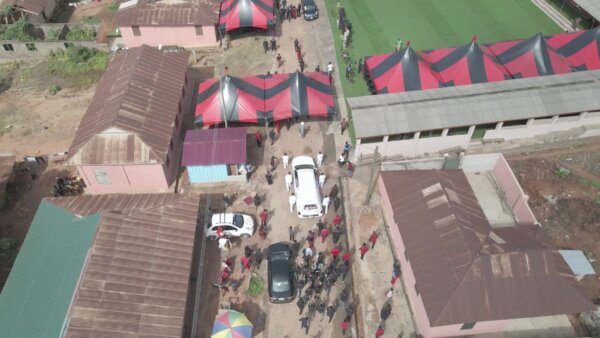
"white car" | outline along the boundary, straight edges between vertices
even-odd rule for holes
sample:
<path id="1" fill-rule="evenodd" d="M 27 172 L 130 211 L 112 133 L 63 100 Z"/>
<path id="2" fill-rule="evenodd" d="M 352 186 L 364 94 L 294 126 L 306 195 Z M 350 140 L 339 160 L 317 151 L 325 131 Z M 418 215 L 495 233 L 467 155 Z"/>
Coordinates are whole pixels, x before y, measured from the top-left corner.
<path id="1" fill-rule="evenodd" d="M 211 223 L 206 225 L 205 230 L 205 236 L 210 239 L 217 239 L 217 228 L 222 226 L 223 234 L 229 237 L 240 237 L 244 239 L 251 237 L 255 229 L 255 224 L 253 218 L 249 215 L 237 213 L 218 213 L 212 215 Z"/>
<path id="2" fill-rule="evenodd" d="M 296 200 L 296 206 L 297 216 L 300 218 L 310 218 L 321 217 L 323 213 L 321 202 L 321 198 L 315 172 L 315 165 L 313 159 L 309 156 L 299 156 L 292 159 L 293 177 L 293 183 Z"/>

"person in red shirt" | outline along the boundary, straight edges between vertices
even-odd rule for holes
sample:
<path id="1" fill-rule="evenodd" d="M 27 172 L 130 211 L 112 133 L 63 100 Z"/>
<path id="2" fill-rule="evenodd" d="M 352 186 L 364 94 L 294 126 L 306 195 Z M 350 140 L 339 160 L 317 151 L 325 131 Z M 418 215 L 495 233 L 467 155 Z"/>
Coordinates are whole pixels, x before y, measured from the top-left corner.
<path id="1" fill-rule="evenodd" d="M 337 257 L 340 253 L 341 252 L 339 248 L 335 247 L 331 249 L 330 254 L 331 252 L 332 258 L 333 260 L 337 259 Z"/>
<path id="2" fill-rule="evenodd" d="M 266 209 L 262 209 L 264 210 L 260 213 L 261 225 L 262 227 L 266 226 L 268 217 L 268 213 Z"/>
<path id="3" fill-rule="evenodd" d="M 260 149 L 261 145 L 262 136 L 260 132 L 261 131 L 257 131 L 255 135 L 257 145 Z"/>
<path id="4" fill-rule="evenodd" d="M 309 232 L 307 236 L 307 241 L 309 245 L 310 248 L 313 248 L 314 246 L 314 244 L 315 236 L 312 230 L 309 230 Z"/>
<path id="5" fill-rule="evenodd" d="M 321 236 L 322 243 L 324 243 L 329 234 L 329 229 L 326 227 L 322 229 L 320 233 L 320 238 Z"/>
<path id="6" fill-rule="evenodd" d="M 360 259 L 363 260 L 364 256 L 369 250 L 368 245 L 367 247 L 366 243 L 363 243 L 361 247 L 359 249 L 361 255 Z"/>
<path id="7" fill-rule="evenodd" d="M 342 219 L 340 215 L 338 214 L 337 213 L 333 220 L 333 224 L 336 226 L 341 224 Z"/>
<path id="8" fill-rule="evenodd" d="M 381 324 L 376 331 L 375 336 L 376 338 L 381 337 L 384 335 L 384 330 Z"/>
<path id="9" fill-rule="evenodd" d="M 223 236 L 223 230 L 221 226 L 219 226 L 216 231 L 217 238 L 222 238 Z"/>
<path id="10" fill-rule="evenodd" d="M 370 249 L 374 249 L 374 247 L 377 241 L 378 237 L 377 233 L 375 232 L 377 231 L 373 231 L 369 238 L 369 240 L 372 244 L 372 248 Z"/>
<path id="11" fill-rule="evenodd" d="M 351 257 L 351 256 L 350 252 L 347 252 L 343 254 L 342 257 L 343 262 L 348 263 Z"/>
<path id="12" fill-rule="evenodd" d="M 346 317 L 340 324 L 340 325 L 342 329 L 342 334 L 345 335 L 347 328 L 348 330 L 350 319 L 350 317 Z"/>
<path id="13" fill-rule="evenodd" d="M 245 270 L 246 269 L 250 269 L 250 258 L 245 256 L 244 255 L 241 259 L 242 269 L 242 274 Z"/>

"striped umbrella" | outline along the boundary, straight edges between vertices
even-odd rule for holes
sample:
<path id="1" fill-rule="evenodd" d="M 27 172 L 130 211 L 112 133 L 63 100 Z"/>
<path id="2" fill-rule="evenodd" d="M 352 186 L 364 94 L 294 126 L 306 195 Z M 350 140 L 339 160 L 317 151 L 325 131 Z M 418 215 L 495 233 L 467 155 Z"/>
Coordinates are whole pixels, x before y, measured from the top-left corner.
<path id="1" fill-rule="evenodd" d="M 251 338 L 252 334 L 252 324 L 243 313 L 233 310 L 227 310 L 218 315 L 213 326 L 211 338 Z"/>

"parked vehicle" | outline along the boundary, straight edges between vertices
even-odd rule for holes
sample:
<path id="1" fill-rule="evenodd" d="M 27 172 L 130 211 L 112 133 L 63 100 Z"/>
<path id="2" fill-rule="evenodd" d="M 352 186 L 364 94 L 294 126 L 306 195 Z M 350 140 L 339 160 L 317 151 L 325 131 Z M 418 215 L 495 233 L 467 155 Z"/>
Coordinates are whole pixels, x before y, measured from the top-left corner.
<path id="1" fill-rule="evenodd" d="M 314 1 L 315 0 L 303 0 L 303 13 L 305 20 L 309 21 L 317 19 L 319 15 L 318 9 Z"/>
<path id="2" fill-rule="evenodd" d="M 319 190 L 318 182 L 315 171 L 315 165 L 313 159 L 309 156 L 299 156 L 292 159 L 293 177 L 293 183 L 296 199 L 296 210 L 299 218 L 308 218 L 321 217 L 323 213 L 321 202 L 321 198 Z"/>
<path id="3" fill-rule="evenodd" d="M 223 230 L 223 234 L 229 237 L 240 237 L 244 239 L 251 237 L 255 229 L 255 224 L 253 218 L 248 215 L 237 213 L 220 213 L 212 215 L 210 223 L 206 225 L 205 232 L 206 237 L 213 240 L 217 239 L 217 230 L 220 226 Z"/>
<path id="4" fill-rule="evenodd" d="M 289 244 L 282 242 L 274 244 L 268 247 L 268 289 L 270 302 L 275 303 L 290 303 L 294 298 L 295 291 L 294 284 L 293 259 L 292 250 Z"/>

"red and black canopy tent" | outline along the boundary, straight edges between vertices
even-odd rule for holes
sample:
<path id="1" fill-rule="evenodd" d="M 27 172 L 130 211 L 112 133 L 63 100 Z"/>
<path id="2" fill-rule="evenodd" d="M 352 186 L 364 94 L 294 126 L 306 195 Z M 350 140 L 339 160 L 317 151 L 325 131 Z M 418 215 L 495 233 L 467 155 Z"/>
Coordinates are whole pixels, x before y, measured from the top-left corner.
<path id="1" fill-rule="evenodd" d="M 275 24 L 274 17 L 274 7 L 273 0 L 221 0 L 219 20 L 219 30 L 223 33 L 240 28 L 251 27 L 266 30 Z"/>
<path id="2" fill-rule="evenodd" d="M 365 66 L 373 82 L 375 90 L 378 94 L 411 91 L 443 87 L 443 81 L 439 75 L 431 67 L 431 65 L 424 60 L 408 46 L 399 52 L 372 56 L 365 58 Z"/>
<path id="3" fill-rule="evenodd" d="M 600 69 L 600 27 L 589 30 L 558 34 L 547 38 L 547 43 L 561 55 L 570 63 L 579 70 L 595 70 Z"/>
<path id="4" fill-rule="evenodd" d="M 332 89 L 329 84 L 328 76 L 324 73 L 303 73 L 298 72 L 289 74 L 264 75 L 240 78 L 226 76 L 220 79 L 207 80 L 200 84 L 195 116 L 195 123 L 199 127 L 222 123 L 237 122 L 263 124 L 287 119 L 293 117 L 331 117 L 335 114 Z"/>
<path id="5" fill-rule="evenodd" d="M 566 59 L 549 46 L 541 33 L 524 40 L 517 40 L 494 43 L 487 46 L 492 53 L 496 55 L 501 64 L 503 65 L 513 78 L 524 78 L 549 75 L 569 73 L 575 70 Z"/>
<path id="6" fill-rule="evenodd" d="M 471 42 L 460 47 L 439 49 L 422 53 L 423 57 L 429 62 L 442 79 L 445 86 L 455 86 L 500 81 L 512 78 L 507 70 L 500 64 L 496 57 L 476 42 L 476 37 L 473 37 Z"/>

